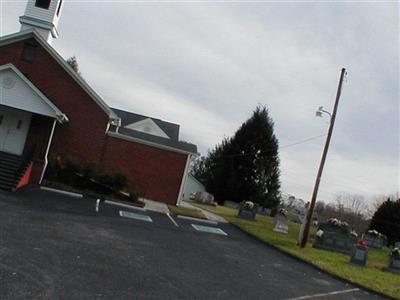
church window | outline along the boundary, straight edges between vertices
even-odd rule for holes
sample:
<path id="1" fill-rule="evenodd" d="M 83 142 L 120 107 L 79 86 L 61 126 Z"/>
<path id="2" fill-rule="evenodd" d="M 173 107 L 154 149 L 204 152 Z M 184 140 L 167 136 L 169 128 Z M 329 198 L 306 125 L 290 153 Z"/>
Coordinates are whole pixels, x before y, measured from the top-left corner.
<path id="1" fill-rule="evenodd" d="M 50 4 L 51 0 L 36 0 L 35 5 L 37 7 L 39 7 L 45 9 L 49 9 Z"/>
<path id="2" fill-rule="evenodd" d="M 31 62 L 35 59 L 36 53 L 36 46 L 29 44 L 25 44 L 24 47 L 22 54 L 22 59 L 27 61 Z"/>

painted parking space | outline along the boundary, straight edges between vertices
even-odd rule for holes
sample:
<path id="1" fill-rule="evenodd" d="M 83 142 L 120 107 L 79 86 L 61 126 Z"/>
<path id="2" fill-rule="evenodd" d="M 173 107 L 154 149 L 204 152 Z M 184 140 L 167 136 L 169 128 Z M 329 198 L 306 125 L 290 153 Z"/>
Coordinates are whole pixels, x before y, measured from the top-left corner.
<path id="1" fill-rule="evenodd" d="M 220 228 L 216 227 L 200 225 L 195 224 L 191 224 L 194 229 L 200 232 L 216 234 L 221 235 L 228 235 L 227 233 Z"/>
<path id="2" fill-rule="evenodd" d="M 151 217 L 150 217 L 147 215 L 130 212 L 128 211 L 120 210 L 119 213 L 120 216 L 124 218 L 126 218 L 143 221 L 148 222 L 153 222 Z"/>
<path id="3" fill-rule="evenodd" d="M 135 298 L 146 299 L 296 299 L 355 299 L 370 300 L 383 298 L 332 277 L 261 243 L 228 224 L 212 225 L 171 216 L 180 227 L 175 226 L 167 215 L 135 210 L 130 212 L 151 216 L 153 223 L 121 217 L 118 212 L 126 209 L 113 207 L 112 217 L 95 213 L 95 200 L 73 198 L 42 191 L 33 191 L 2 196 L 0 192 L 0 224 L 2 228 L 2 238 L 7 248 L 0 253 L 2 264 L 0 275 L 2 279 L 1 299 L 54 298 L 121 299 Z M 221 228 L 228 236 L 196 231 L 191 224 Z M 178 281 L 179 289 L 175 288 Z M 109 279 L 112 273 L 113 280 Z"/>

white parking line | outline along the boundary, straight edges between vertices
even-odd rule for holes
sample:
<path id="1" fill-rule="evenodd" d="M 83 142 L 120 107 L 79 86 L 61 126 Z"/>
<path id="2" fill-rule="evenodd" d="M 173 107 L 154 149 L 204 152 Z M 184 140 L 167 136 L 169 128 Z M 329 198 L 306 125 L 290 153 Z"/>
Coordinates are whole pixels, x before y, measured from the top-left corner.
<path id="1" fill-rule="evenodd" d="M 287 299 L 290 300 L 301 300 L 317 298 L 332 296 L 342 294 L 350 293 L 359 291 L 359 288 L 355 288 L 353 289 L 349 289 L 340 291 L 336 291 L 328 293 L 322 293 L 311 295 L 307 295 L 299 297 Z"/>
<path id="2" fill-rule="evenodd" d="M 218 222 L 206 219 L 203 219 L 191 217 L 180 215 L 176 216 L 181 219 L 183 219 L 187 220 L 200 222 L 210 224 L 217 225 L 218 223 Z"/>
<path id="3" fill-rule="evenodd" d="M 106 205 L 107 204 L 123 207 L 137 210 L 142 211 L 146 211 L 146 209 L 139 207 L 131 205 L 127 205 L 127 204 L 116 202 L 109 200 L 105 200 Z"/>
<path id="4" fill-rule="evenodd" d="M 191 224 L 191 225 L 195 230 L 208 233 L 223 235 L 227 236 L 228 234 L 221 229 L 216 227 L 207 226 L 195 224 Z"/>
<path id="5" fill-rule="evenodd" d="M 176 222 L 170 215 L 171 214 L 167 213 L 166 214 L 168 217 L 176 227 L 180 227 L 179 226 Z"/>
<path id="6" fill-rule="evenodd" d="M 121 211 L 120 209 L 119 214 L 122 217 L 139 220 L 141 221 L 152 222 L 152 218 L 146 215 L 139 214 L 126 211 Z"/>

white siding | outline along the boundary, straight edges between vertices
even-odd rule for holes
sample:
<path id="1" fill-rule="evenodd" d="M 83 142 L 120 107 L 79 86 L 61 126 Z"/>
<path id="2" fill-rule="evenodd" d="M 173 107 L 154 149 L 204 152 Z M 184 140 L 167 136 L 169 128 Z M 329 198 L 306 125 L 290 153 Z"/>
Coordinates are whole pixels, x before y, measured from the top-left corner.
<path id="1" fill-rule="evenodd" d="M 29 0 L 26 8 L 25 15 L 25 16 L 38 19 L 44 21 L 52 23 L 55 25 L 57 25 L 59 17 L 56 15 L 58 7 L 60 0 L 51 0 L 50 4 L 49 9 L 45 9 L 38 7 L 35 6 L 35 0 Z"/>
<path id="2" fill-rule="evenodd" d="M 0 71 L 0 105 L 4 105 L 15 108 L 51 117 L 56 118 L 56 114 L 54 110 L 40 97 L 28 85 L 25 81 L 23 81 L 13 70 L 7 69 Z"/>
<path id="3" fill-rule="evenodd" d="M 198 181 L 191 175 L 189 174 L 186 180 L 185 184 L 182 198 L 187 199 L 188 199 L 191 193 L 202 192 L 206 192 L 206 190 L 203 184 L 202 184 Z"/>

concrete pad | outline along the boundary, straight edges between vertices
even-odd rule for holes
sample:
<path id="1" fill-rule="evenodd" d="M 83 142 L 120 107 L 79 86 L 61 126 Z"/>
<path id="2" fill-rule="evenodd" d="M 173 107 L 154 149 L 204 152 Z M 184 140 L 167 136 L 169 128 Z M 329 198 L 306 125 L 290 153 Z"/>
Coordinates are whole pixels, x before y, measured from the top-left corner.
<path id="1" fill-rule="evenodd" d="M 170 212 L 168 208 L 167 204 L 151 200 L 147 199 L 142 199 L 145 203 L 144 209 L 145 208 L 147 210 L 166 214 Z"/>
<path id="2" fill-rule="evenodd" d="M 201 211 L 208 220 L 219 223 L 228 223 L 224 218 L 220 216 L 210 212 L 206 210 L 193 205 L 187 202 L 183 201 L 182 201 L 180 205 L 180 206 L 188 208 L 197 209 Z"/>

